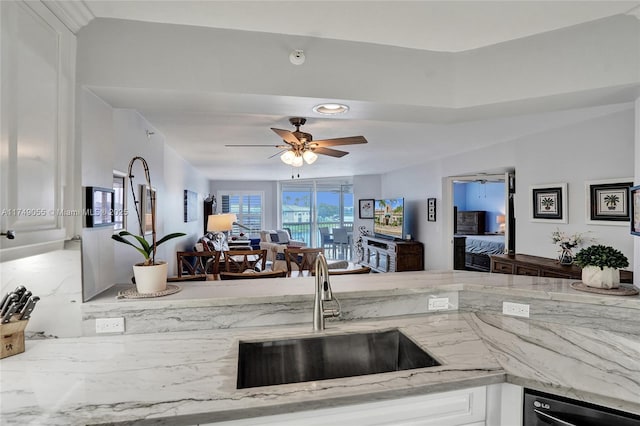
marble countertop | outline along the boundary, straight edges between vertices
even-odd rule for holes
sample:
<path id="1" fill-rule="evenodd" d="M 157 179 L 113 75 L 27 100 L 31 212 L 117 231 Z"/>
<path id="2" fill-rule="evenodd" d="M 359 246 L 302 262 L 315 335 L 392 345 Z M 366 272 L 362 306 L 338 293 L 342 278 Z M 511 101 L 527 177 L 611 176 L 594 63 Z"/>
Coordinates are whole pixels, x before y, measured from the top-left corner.
<path id="1" fill-rule="evenodd" d="M 422 392 L 435 392 L 501 382 L 505 380 L 505 372 L 473 330 L 463 314 L 453 314 L 406 317 L 372 321 L 328 322 L 325 333 L 332 334 L 399 328 L 428 351 L 444 365 L 439 367 L 312 382 L 236 390 L 237 341 L 314 335 L 310 324 L 269 328 L 258 328 L 100 337 L 89 337 L 28 341 L 26 353 L 3 360 L 0 366 L 2 411 L 0 419 L 3 424 L 29 424 L 68 425 L 116 422 L 130 422 L 138 424 L 142 420 L 169 418 L 165 424 L 189 424 L 319 407 L 366 401 L 371 398 L 400 397 Z"/>
<path id="2" fill-rule="evenodd" d="M 608 305 L 640 310 L 640 296 L 616 297 L 576 291 L 568 285 L 572 280 L 517 275 L 448 270 L 431 270 L 429 271 L 405 272 L 390 274 L 378 274 L 331 276 L 331 286 L 344 298 L 361 297 L 363 291 L 369 296 L 408 295 L 418 293 L 426 293 L 436 290 L 448 291 L 473 290 L 489 293 L 558 301 L 565 301 L 598 305 Z M 270 301 L 305 301 L 312 297 L 313 289 L 313 277 L 308 277 L 263 280 L 260 286 L 256 286 L 254 280 L 220 281 L 197 281 L 182 284 L 182 292 L 152 300 L 159 309 L 164 309 L 167 305 L 178 306 L 209 306 L 235 304 L 258 304 Z M 149 307 L 150 299 L 116 299 L 118 291 L 132 286 L 128 284 L 115 286 L 85 304 L 93 307 L 110 306 L 116 303 Z"/>
<path id="3" fill-rule="evenodd" d="M 457 389 L 506 381 L 640 413 L 640 344 L 635 336 L 571 326 L 564 326 L 497 315 L 466 313 L 447 313 L 328 324 L 326 334 L 335 334 L 399 328 L 442 363 L 439 367 L 339 379 L 236 390 L 237 341 L 313 335 L 310 325 L 247 328 L 227 330 L 72 338 L 28 341 L 26 353 L 2 360 L 1 424 L 71 425 L 113 423 L 191 424 L 329 406 Z"/>
<path id="4" fill-rule="evenodd" d="M 355 377 L 239 390 L 235 388 L 238 341 L 313 335 L 310 315 L 308 324 L 159 333 L 84 337 L 27 341 L 25 353 L 1 360 L 0 424 L 70 425 L 110 423 L 137 424 L 191 424 L 270 414 L 464 388 L 507 381 L 640 414 L 640 336 L 596 327 L 508 317 L 497 312 L 449 312 L 335 322 L 328 319 L 326 334 L 399 328 L 441 362 L 440 367 Z M 366 291 L 381 295 L 423 293 L 435 290 L 459 290 L 486 294 L 490 299 L 499 294 L 589 304 L 588 314 L 593 318 L 599 311 L 620 307 L 640 309 L 638 297 L 620 298 L 578 293 L 569 288 L 569 280 L 449 271 L 431 271 L 421 273 L 377 274 L 368 276 L 332 277 L 332 286 L 344 304 Z M 262 301 L 285 297 L 310 301 L 309 290 L 301 280 L 270 280 L 271 289 L 260 286 L 252 297 L 242 290 L 242 282 L 197 286 L 161 301 L 117 301 L 109 294 L 91 303 L 106 306 L 113 303 L 159 305 L 223 304 Z"/>

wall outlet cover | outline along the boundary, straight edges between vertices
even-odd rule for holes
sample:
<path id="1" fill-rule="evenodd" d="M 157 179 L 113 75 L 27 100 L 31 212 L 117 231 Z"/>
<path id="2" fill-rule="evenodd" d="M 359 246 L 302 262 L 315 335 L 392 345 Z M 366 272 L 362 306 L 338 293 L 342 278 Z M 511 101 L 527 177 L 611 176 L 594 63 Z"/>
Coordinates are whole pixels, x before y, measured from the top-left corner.
<path id="1" fill-rule="evenodd" d="M 433 297 L 428 299 L 428 310 L 444 310 L 448 309 L 449 305 L 449 297 L 433 298 Z"/>
<path id="2" fill-rule="evenodd" d="M 523 304 L 511 302 L 506 302 L 506 300 L 503 304 L 503 314 L 508 315 L 523 317 L 529 318 L 529 313 L 530 315 L 529 308 L 530 308 L 529 304 Z"/>
<path id="3" fill-rule="evenodd" d="M 96 318 L 96 333 L 123 333 L 125 330 L 124 318 L 121 317 L 117 318 Z"/>

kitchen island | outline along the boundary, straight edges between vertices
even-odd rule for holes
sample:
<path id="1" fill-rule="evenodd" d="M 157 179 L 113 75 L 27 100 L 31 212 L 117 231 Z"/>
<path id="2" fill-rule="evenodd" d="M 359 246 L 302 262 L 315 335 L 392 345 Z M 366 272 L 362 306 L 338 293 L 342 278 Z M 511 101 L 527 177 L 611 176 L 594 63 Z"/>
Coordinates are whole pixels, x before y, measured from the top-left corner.
<path id="1" fill-rule="evenodd" d="M 429 294 L 459 292 L 459 304 L 444 312 L 381 316 L 327 323 L 327 335 L 398 328 L 440 362 L 442 366 L 337 379 L 243 389 L 236 389 L 238 341 L 311 336 L 311 295 L 304 282 L 283 281 L 282 295 L 263 289 L 253 296 L 234 294 L 240 287 L 214 288 L 218 295 L 190 299 L 186 290 L 175 298 L 161 301 L 96 301 L 95 309 L 103 309 L 100 304 L 137 308 L 145 302 L 166 313 L 173 307 L 199 306 L 215 315 L 216 307 L 237 303 L 274 304 L 274 297 L 281 303 L 308 303 L 308 322 L 262 327 L 221 328 L 27 341 L 26 353 L 1 360 L 1 424 L 195 424 L 426 394 L 506 382 L 593 402 L 640 414 L 640 338 L 637 333 L 615 331 L 615 319 L 600 321 L 604 327 L 592 327 L 599 322 L 599 313 L 623 310 L 640 313 L 638 297 L 616 298 L 571 292 L 568 280 L 525 277 L 444 271 L 389 274 L 369 277 L 364 291 L 362 277 L 332 277 L 333 290 L 347 310 L 351 300 L 373 294 L 377 297 L 411 295 L 426 302 Z M 531 301 L 532 319 L 512 317 L 495 312 L 494 301 L 506 298 Z M 570 305 L 569 315 L 548 307 Z M 575 310 L 585 318 L 576 320 Z"/>

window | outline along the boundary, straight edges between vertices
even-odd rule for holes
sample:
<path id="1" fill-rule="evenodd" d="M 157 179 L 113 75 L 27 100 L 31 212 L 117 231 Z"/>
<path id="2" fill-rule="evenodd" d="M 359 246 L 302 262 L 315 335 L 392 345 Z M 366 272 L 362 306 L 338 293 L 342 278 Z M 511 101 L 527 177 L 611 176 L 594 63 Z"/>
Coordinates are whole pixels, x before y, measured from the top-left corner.
<path id="1" fill-rule="evenodd" d="M 126 198 L 126 175 L 120 172 L 114 171 L 113 176 L 114 204 L 113 203 L 114 215 L 114 230 L 122 230 L 126 229 L 126 216 L 125 212 Z"/>
<path id="2" fill-rule="evenodd" d="M 264 210 L 263 206 L 264 192 L 260 191 L 218 191 L 218 197 L 221 207 L 221 213 L 235 213 L 237 217 L 237 223 L 244 226 L 234 225 L 232 232 L 234 234 L 244 233 L 257 234 L 262 229 L 263 223 Z"/>

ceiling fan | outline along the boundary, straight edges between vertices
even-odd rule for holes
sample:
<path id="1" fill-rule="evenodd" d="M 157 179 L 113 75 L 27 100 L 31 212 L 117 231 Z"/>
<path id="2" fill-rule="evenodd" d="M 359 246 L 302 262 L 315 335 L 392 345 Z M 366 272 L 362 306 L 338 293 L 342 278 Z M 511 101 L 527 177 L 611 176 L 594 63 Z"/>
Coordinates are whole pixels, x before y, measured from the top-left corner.
<path id="1" fill-rule="evenodd" d="M 300 131 L 300 127 L 306 123 L 306 119 L 301 117 L 293 117 L 288 120 L 297 129 L 292 132 L 287 130 L 270 128 L 283 139 L 284 145 L 245 144 L 229 145 L 224 145 L 228 147 L 251 147 L 268 146 L 282 149 L 281 151 L 268 158 L 271 158 L 282 153 L 280 157 L 283 162 L 298 168 L 303 165 L 303 160 L 308 164 L 312 164 L 317 158 L 317 154 L 326 155 L 339 158 L 349 153 L 348 152 L 330 148 L 327 147 L 344 145 L 361 144 L 368 143 L 364 136 L 355 136 L 329 139 L 319 140 L 313 140 L 312 134 Z"/>

